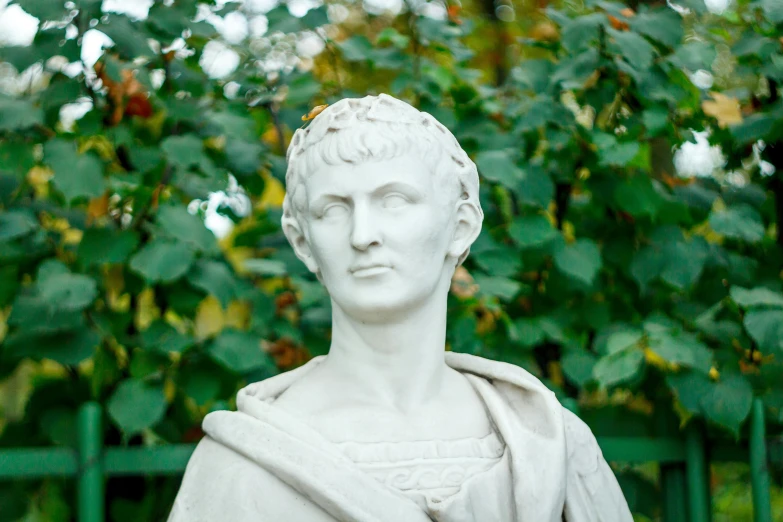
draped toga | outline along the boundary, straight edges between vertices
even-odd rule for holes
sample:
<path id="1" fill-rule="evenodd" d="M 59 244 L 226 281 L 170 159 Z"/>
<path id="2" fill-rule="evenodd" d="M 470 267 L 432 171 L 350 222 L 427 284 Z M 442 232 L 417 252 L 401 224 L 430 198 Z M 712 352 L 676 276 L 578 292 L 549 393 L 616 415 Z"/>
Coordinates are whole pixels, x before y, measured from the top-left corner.
<path id="1" fill-rule="evenodd" d="M 218 411 L 208 414 L 203 421 L 204 438 L 199 443 L 188 464 L 168 522 L 260 522 L 273 521 L 408 522 L 632 522 L 632 516 L 614 474 L 604 459 L 591 430 L 574 414 L 562 407 L 551 391 L 521 367 L 464 354 L 446 352 L 446 364 L 465 375 L 478 394 L 490 416 L 493 432 L 482 438 L 394 443 L 333 443 L 307 424 L 275 405 L 275 398 L 324 359 L 318 356 L 299 368 L 247 386 L 237 393 L 237 412 Z"/>

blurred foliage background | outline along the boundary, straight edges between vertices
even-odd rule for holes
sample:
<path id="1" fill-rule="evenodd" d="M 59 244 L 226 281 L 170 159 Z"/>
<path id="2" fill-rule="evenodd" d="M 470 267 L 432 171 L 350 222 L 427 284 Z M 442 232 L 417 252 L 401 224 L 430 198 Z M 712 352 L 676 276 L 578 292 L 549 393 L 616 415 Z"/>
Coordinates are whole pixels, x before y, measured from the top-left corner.
<path id="1" fill-rule="evenodd" d="M 753 397 L 762 397 L 773 434 L 783 426 L 783 63 L 783 3 L 779 0 L 629 0 L 625 3 L 600 0 L 329 1 L 223 0 L 4 0 L 0 7 L 0 447 L 74 444 L 76 408 L 85 401 L 98 400 L 107 410 L 106 444 L 150 445 L 199 441 L 201 418 L 211 410 L 233 407 L 233 396 L 243 385 L 292 368 L 329 349 L 329 297 L 291 252 L 280 230 L 286 148 L 292 133 L 315 106 L 386 91 L 430 113 L 450 128 L 480 168 L 485 227 L 465 266 L 455 276 L 449 303 L 448 349 L 516 363 L 538 376 L 562 398 L 574 398 L 597 436 L 674 435 L 689 422 L 704 422 L 712 439 L 743 440 Z M 55 521 L 73 519 L 73 483 L 54 480 L 0 484 L 0 520 Z M 107 485 L 107 509 L 112 521 L 165 520 L 179 478 L 112 478 Z M 713 466 L 715 520 L 751 520 L 746 465 Z M 660 519 L 656 465 L 616 468 L 637 520 Z M 783 500 L 776 471 L 774 512 L 783 521 Z"/>

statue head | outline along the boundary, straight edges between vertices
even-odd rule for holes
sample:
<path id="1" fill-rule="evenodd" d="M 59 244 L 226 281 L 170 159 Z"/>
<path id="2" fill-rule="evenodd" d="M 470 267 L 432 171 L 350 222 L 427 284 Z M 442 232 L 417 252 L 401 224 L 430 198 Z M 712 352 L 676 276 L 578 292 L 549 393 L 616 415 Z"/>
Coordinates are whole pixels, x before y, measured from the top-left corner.
<path id="1" fill-rule="evenodd" d="M 286 194 L 283 205 L 282 228 L 297 255 L 327 288 L 334 302 L 348 313 L 367 320 L 382 317 L 389 318 L 396 311 L 411 310 L 432 296 L 446 293 L 454 270 L 467 256 L 471 245 L 480 232 L 483 215 L 479 201 L 479 182 L 477 169 L 450 131 L 430 115 L 388 95 L 382 94 L 358 99 L 344 99 L 326 108 L 305 128 L 296 130 L 287 152 Z"/>

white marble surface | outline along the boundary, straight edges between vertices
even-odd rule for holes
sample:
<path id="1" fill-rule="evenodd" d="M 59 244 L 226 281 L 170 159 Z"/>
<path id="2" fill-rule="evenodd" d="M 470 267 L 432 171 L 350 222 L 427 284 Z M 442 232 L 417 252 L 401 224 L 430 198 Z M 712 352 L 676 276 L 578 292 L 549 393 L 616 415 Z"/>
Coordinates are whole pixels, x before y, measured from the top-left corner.
<path id="1" fill-rule="evenodd" d="M 290 372 L 247 386 L 237 395 L 238 412 L 214 412 L 204 419 L 205 438 L 191 458 L 169 522 L 270 520 L 417 521 L 631 522 L 632 518 L 616 480 L 586 425 L 560 405 L 552 392 L 521 368 L 468 355 L 445 352 L 446 304 L 451 278 L 482 228 L 477 169 L 448 130 L 429 115 L 387 95 L 342 100 L 320 113 L 307 128 L 297 130 L 288 151 L 287 193 L 282 228 L 299 258 L 324 284 L 332 299 L 332 336 L 329 354 Z"/>

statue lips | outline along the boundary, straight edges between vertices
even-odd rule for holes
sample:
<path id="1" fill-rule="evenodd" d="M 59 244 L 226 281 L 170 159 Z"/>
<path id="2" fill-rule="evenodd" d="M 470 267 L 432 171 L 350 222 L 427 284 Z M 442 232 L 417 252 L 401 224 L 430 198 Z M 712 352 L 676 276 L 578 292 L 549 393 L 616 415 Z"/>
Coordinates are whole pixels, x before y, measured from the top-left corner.
<path id="1" fill-rule="evenodd" d="M 393 269 L 390 265 L 382 263 L 370 263 L 368 264 L 364 264 L 351 266 L 349 270 L 356 278 L 368 278 L 383 274 Z"/>

